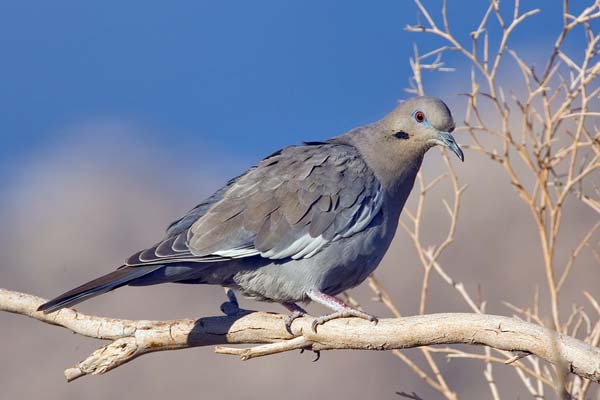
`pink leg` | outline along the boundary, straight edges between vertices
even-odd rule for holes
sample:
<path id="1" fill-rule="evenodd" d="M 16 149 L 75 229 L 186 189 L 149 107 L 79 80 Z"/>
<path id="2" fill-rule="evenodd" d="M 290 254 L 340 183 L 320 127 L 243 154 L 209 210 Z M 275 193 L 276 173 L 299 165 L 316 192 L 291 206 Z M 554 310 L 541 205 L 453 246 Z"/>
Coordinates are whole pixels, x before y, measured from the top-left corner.
<path id="1" fill-rule="evenodd" d="M 333 319 L 341 318 L 354 317 L 365 319 L 377 323 L 377 319 L 376 317 L 361 311 L 352 308 L 337 298 L 315 290 L 311 290 L 306 294 L 310 299 L 335 311 L 332 313 L 315 319 L 312 324 L 312 330 L 316 333 L 317 326 Z"/>

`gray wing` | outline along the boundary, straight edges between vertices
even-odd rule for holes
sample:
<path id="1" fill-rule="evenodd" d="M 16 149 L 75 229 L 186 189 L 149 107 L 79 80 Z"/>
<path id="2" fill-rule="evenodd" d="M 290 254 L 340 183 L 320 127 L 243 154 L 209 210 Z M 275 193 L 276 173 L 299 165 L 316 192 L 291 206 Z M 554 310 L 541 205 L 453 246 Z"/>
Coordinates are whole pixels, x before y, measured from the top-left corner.
<path id="1" fill-rule="evenodd" d="M 241 176 L 238 176 L 227 182 L 227 184 L 218 190 L 212 195 L 201 203 L 196 206 L 185 215 L 179 219 L 171 223 L 166 230 L 166 234 L 167 238 L 179 235 L 183 232 L 186 231 L 216 203 L 223 199 L 224 195 L 229 189 Z"/>
<path id="2" fill-rule="evenodd" d="M 366 228 L 380 210 L 383 200 L 381 185 L 355 148 L 349 145 L 333 143 L 320 143 L 289 147 L 275 153 L 241 176 L 231 181 L 223 188 L 169 227 L 167 238 L 152 248 L 140 252 L 128 259 L 128 265 L 176 262 L 181 261 L 212 262 L 244 257 L 259 256 L 272 259 L 290 258 L 295 259 L 311 257 L 332 242 L 355 234 Z"/>

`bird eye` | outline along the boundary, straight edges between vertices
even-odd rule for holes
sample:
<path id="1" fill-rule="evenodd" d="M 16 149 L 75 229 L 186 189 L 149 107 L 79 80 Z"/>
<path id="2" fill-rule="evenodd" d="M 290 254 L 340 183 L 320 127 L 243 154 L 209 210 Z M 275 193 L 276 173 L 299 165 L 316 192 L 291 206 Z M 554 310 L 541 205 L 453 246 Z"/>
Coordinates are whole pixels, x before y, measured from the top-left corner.
<path id="1" fill-rule="evenodd" d="M 425 114 L 421 111 L 416 111 L 414 115 L 414 119 L 419 123 L 423 123 L 425 120 Z"/>

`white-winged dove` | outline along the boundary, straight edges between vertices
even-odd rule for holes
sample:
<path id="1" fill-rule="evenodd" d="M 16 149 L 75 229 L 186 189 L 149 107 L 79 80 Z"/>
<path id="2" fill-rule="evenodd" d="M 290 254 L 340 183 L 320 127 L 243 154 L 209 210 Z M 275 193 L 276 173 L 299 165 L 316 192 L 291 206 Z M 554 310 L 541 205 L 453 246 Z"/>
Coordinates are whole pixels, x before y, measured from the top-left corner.
<path id="1" fill-rule="evenodd" d="M 334 296 L 361 283 L 377 267 L 388 248 L 397 228 L 400 214 L 412 187 L 426 151 L 436 145 L 446 146 L 463 161 L 463 154 L 451 134 L 455 126 L 450 110 L 440 99 L 429 97 L 417 97 L 400 103 L 393 111 L 378 122 L 357 128 L 328 140 L 287 147 L 270 155 L 243 174 L 231 180 L 222 188 L 167 228 L 166 237 L 155 245 L 132 256 L 117 270 L 63 294 L 39 307 L 39 311 L 52 312 L 125 285 L 143 286 L 170 282 L 212 284 L 237 289 L 246 296 L 261 300 L 281 303 L 295 313 L 286 322 L 288 329 L 293 319 L 303 313 L 297 302 L 316 301 L 335 311 L 317 319 L 313 327 L 336 317 L 353 316 L 375 320 L 372 316 L 349 307 Z"/>

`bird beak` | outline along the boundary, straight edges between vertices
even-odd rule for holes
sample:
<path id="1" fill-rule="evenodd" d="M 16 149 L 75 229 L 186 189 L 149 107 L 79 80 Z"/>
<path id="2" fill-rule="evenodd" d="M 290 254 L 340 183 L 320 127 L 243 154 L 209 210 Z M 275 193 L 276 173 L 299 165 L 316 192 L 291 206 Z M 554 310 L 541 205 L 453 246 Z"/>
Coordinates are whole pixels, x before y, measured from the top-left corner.
<path id="1" fill-rule="evenodd" d="M 440 144 L 448 148 L 457 155 L 460 160 L 464 162 L 464 153 L 456 142 L 453 136 L 448 132 L 439 131 L 438 134 L 439 140 L 439 144 Z"/>

